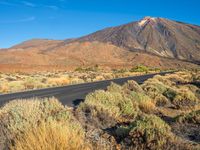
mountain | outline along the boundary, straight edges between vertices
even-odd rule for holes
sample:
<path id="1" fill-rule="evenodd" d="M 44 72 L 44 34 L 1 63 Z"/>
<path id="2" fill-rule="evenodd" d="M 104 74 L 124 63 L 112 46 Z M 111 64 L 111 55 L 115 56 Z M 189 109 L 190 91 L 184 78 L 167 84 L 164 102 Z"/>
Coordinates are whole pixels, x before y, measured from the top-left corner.
<path id="1" fill-rule="evenodd" d="M 120 67 L 122 68 L 142 64 L 153 67 L 166 68 L 186 68 L 196 67 L 198 66 L 192 63 L 200 63 L 200 27 L 193 25 L 183 23 L 161 18 L 144 17 L 142 20 L 119 26 L 105 29 L 83 37 L 74 39 L 59 40 L 37 39 L 33 39 L 14 46 L 8 49 L 0 50 L 0 71 L 9 70 L 17 71 L 25 68 L 38 70 L 39 68 L 43 68 L 41 70 L 53 69 L 54 70 L 60 68 L 64 69 L 71 68 L 75 68 L 79 66 L 91 66 L 96 64 L 113 68 Z"/>
<path id="2" fill-rule="evenodd" d="M 179 22 L 161 18 L 146 17 L 139 21 L 127 24 L 116 27 L 109 28 L 99 31 L 76 40 L 80 42 L 85 41 L 97 41 L 105 43 L 111 43 L 117 46 L 133 51 L 142 51 L 151 53 L 159 56 L 178 59 L 191 61 L 196 62 L 200 62 L 200 26 L 197 26 Z"/>
<path id="3" fill-rule="evenodd" d="M 29 40 L 21 43 L 10 48 L 11 49 L 33 49 L 31 48 L 41 49 L 52 48 L 58 44 L 64 41 L 60 40 L 56 40 L 42 39 L 31 39 L 33 40 Z"/>

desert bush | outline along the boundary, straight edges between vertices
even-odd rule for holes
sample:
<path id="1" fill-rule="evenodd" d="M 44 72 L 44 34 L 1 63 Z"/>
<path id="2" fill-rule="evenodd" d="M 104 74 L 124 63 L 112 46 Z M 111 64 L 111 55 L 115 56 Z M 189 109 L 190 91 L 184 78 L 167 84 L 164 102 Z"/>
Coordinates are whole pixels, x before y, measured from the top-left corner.
<path id="1" fill-rule="evenodd" d="M 22 81 L 13 81 L 8 83 L 9 91 L 11 92 L 15 92 L 24 90 L 25 88 Z"/>
<path id="2" fill-rule="evenodd" d="M 36 83 L 34 82 L 36 82 L 33 78 L 29 77 L 28 79 L 27 77 L 23 84 L 26 90 L 27 89 L 34 89 Z"/>
<path id="3" fill-rule="evenodd" d="M 0 93 L 8 93 L 9 92 L 9 88 L 8 83 L 1 83 L 0 86 Z"/>
<path id="4" fill-rule="evenodd" d="M 173 101 L 176 96 L 178 93 L 177 89 L 170 88 L 166 90 L 166 91 L 162 94 L 170 100 Z"/>
<path id="5" fill-rule="evenodd" d="M 129 117 L 133 118 L 136 117 L 138 110 L 138 108 L 137 103 L 132 102 L 132 100 L 126 97 L 119 93 L 100 90 L 98 91 L 97 91 L 88 95 L 87 96 L 84 103 L 82 103 L 78 108 L 84 111 L 85 111 L 89 109 L 89 112 L 90 110 L 93 116 L 97 116 L 97 114 L 106 113 L 108 117 L 109 115 L 117 120 L 123 119 L 121 118 L 125 117 Z"/>
<path id="6" fill-rule="evenodd" d="M 70 84 L 77 84 L 84 83 L 84 80 L 77 78 L 73 78 L 70 80 Z"/>
<path id="7" fill-rule="evenodd" d="M 131 92 L 132 101 L 136 101 L 138 103 L 140 110 L 141 110 L 146 113 L 150 113 L 155 111 L 156 107 L 155 108 L 155 103 L 153 102 L 151 98 L 150 98 L 146 95 L 142 93 L 138 93 L 133 91 L 134 92 Z"/>
<path id="8" fill-rule="evenodd" d="M 188 92 L 189 95 L 194 95 L 191 97 L 196 97 L 196 99 L 200 100 L 200 88 L 197 87 L 197 86 L 190 84 L 185 84 L 187 85 L 182 85 L 178 86 L 178 89 L 183 93 L 184 92 Z"/>
<path id="9" fill-rule="evenodd" d="M 134 91 L 140 93 L 144 93 L 143 89 L 141 87 L 137 82 L 133 80 L 130 80 L 123 85 L 123 88 L 126 92 L 127 90 L 130 91 Z"/>
<path id="10" fill-rule="evenodd" d="M 65 77 L 60 77 L 58 78 L 51 78 L 47 79 L 47 84 L 52 85 L 50 86 L 55 86 L 68 85 L 70 82 L 69 78 Z"/>
<path id="11" fill-rule="evenodd" d="M 200 71 L 194 71 L 196 72 L 192 72 L 192 81 L 195 82 L 200 82 Z"/>
<path id="12" fill-rule="evenodd" d="M 134 67 L 129 71 L 131 72 L 148 72 L 149 71 L 149 67 L 143 65 L 139 65 L 135 67 Z"/>
<path id="13" fill-rule="evenodd" d="M 114 92 L 121 93 L 123 89 L 121 88 L 123 87 L 113 82 L 111 82 L 111 84 L 107 87 L 107 91 L 112 92 Z"/>
<path id="14" fill-rule="evenodd" d="M 181 71 L 171 74 L 166 75 L 165 78 L 175 83 L 175 84 L 186 83 L 191 82 L 193 79 L 192 72 L 188 71 L 183 71 L 185 72 L 182 71 Z"/>
<path id="15" fill-rule="evenodd" d="M 179 115 L 177 118 L 176 116 L 176 121 L 180 123 L 190 123 L 199 124 L 200 126 L 200 110 L 196 110 L 198 111 L 193 111 L 187 114 Z"/>
<path id="16" fill-rule="evenodd" d="M 195 94 L 188 90 L 180 90 L 176 96 L 174 98 L 172 102 L 177 108 L 190 107 L 197 105 L 199 102 L 199 101 L 195 95 Z"/>
<path id="17" fill-rule="evenodd" d="M 74 149 L 79 150 L 83 150 L 85 149 L 89 150 L 90 148 L 89 144 L 85 142 L 84 132 L 81 128 L 77 128 L 73 126 L 69 126 L 70 122 L 68 122 L 68 124 L 56 121 L 51 121 L 47 122 L 41 121 L 38 126 L 33 127 L 23 133 L 21 133 L 14 138 L 12 144 L 9 145 L 10 149 L 13 150 L 28 150 L 32 149 L 41 150 L 47 149 L 45 150 L 57 150 L 55 149 L 64 150 L 70 150 Z"/>
<path id="18" fill-rule="evenodd" d="M 68 122 L 74 122 L 78 128 L 79 124 L 75 121 L 75 119 L 69 110 L 63 106 L 60 102 L 53 98 L 49 99 L 42 99 L 44 100 L 39 99 L 23 100 L 18 100 L 12 101 L 7 104 L 3 107 L 1 108 L 0 113 L 0 128 L 3 132 L 3 134 L 1 134 L 2 139 L 6 139 L 10 140 L 14 138 L 17 134 L 23 133 L 33 127 L 37 126 L 38 123 L 42 121 L 47 121 L 54 120 Z"/>
<path id="19" fill-rule="evenodd" d="M 154 99 L 155 105 L 158 106 L 165 106 L 170 104 L 170 102 L 166 97 L 161 94 L 160 94 L 156 95 L 156 97 Z"/>
<path id="20" fill-rule="evenodd" d="M 163 120 L 158 117 L 154 115 L 142 115 L 144 116 L 140 116 L 137 120 L 130 124 L 128 128 L 127 127 L 125 128 L 126 130 L 124 130 L 127 135 L 127 131 L 129 135 L 125 138 L 124 142 L 126 142 L 126 139 L 130 139 L 131 141 L 130 146 L 137 149 L 162 149 L 172 138 L 173 140 L 173 134 L 172 134 L 170 126 L 166 124 Z M 127 129 L 128 130 L 130 131 L 128 132 Z"/>
<path id="21" fill-rule="evenodd" d="M 128 71 L 127 69 L 118 69 L 120 70 L 115 70 L 114 73 L 119 73 L 120 74 L 124 73 Z"/>
<path id="22" fill-rule="evenodd" d="M 177 107 L 175 108 L 181 108 L 188 107 L 188 108 L 196 105 L 200 102 L 199 101 L 198 99 L 193 92 L 186 88 L 181 88 L 183 89 L 175 89 L 177 90 L 172 89 L 168 89 L 164 94 L 167 98 L 171 100 L 172 104 L 173 104 Z"/>
<path id="23" fill-rule="evenodd" d="M 157 95 L 162 94 L 170 87 L 166 85 L 156 79 L 152 78 L 150 79 L 149 79 L 142 84 L 142 87 L 143 89 L 146 93 L 148 95 L 152 98 L 155 98 Z"/>
<path id="24" fill-rule="evenodd" d="M 155 75 L 153 78 L 159 81 L 165 85 L 172 86 L 173 84 L 173 82 L 167 78 L 169 75 L 162 76 L 160 75 Z"/>

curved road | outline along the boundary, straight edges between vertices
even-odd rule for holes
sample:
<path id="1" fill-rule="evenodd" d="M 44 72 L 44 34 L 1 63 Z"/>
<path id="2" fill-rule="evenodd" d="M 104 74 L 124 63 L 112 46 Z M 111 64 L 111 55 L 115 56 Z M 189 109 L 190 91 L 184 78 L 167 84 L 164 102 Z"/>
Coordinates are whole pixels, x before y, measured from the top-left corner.
<path id="1" fill-rule="evenodd" d="M 106 89 L 107 86 L 110 85 L 111 82 L 114 82 L 121 85 L 129 80 L 134 80 L 139 83 L 142 83 L 149 78 L 151 78 L 155 75 L 160 74 L 160 75 L 164 75 L 168 73 L 173 73 L 171 72 L 164 72 L 162 73 L 150 74 L 146 75 L 129 77 L 109 80 L 100 81 L 96 82 L 79 84 L 66 86 L 61 87 L 57 87 L 44 89 L 35 90 L 23 92 L 14 93 L 10 94 L 6 94 L 0 95 L 0 106 L 1 106 L 10 101 L 16 99 L 22 99 L 36 97 L 42 98 L 47 97 L 54 97 L 61 101 L 62 103 L 72 107 L 77 105 L 82 101 L 84 100 L 85 96 L 89 93 L 99 89 Z"/>

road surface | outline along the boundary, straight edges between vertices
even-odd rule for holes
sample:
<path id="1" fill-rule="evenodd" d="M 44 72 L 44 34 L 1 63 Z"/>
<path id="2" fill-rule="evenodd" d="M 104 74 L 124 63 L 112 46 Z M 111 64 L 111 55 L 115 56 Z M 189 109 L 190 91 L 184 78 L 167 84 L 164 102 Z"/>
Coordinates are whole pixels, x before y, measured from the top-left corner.
<path id="1" fill-rule="evenodd" d="M 149 78 L 151 78 L 155 75 L 160 74 L 160 75 L 164 75 L 167 73 L 172 73 L 170 72 L 161 73 L 151 74 L 146 75 L 129 77 L 109 80 L 95 82 L 72 85 L 60 87 L 56 87 L 44 89 L 35 90 L 23 92 L 14 93 L 10 94 L 6 94 L 0 95 L 0 106 L 1 106 L 10 101 L 16 99 L 24 99 L 36 97 L 42 98 L 47 97 L 54 97 L 56 98 L 64 104 L 72 107 L 77 106 L 80 102 L 84 100 L 85 96 L 89 93 L 99 89 L 106 89 L 107 86 L 112 82 L 116 83 L 121 85 L 129 80 L 134 80 L 139 83 L 142 83 Z"/>

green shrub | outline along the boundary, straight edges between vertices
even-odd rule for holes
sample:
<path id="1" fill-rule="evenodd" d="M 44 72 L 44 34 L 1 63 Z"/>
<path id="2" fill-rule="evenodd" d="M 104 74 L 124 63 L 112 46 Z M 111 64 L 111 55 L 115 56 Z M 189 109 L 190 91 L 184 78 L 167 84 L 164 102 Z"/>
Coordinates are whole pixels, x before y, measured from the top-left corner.
<path id="1" fill-rule="evenodd" d="M 176 96 L 178 93 L 178 91 L 171 88 L 168 89 L 162 94 L 170 100 L 173 101 Z"/>
<path id="2" fill-rule="evenodd" d="M 138 108 L 137 103 L 133 102 L 132 101 L 132 100 L 124 96 L 120 93 L 106 91 L 100 90 L 98 91 L 97 91 L 88 95 L 87 96 L 84 103 L 82 103 L 79 107 L 79 109 L 84 111 L 87 109 L 89 109 L 93 114 L 93 116 L 97 116 L 97 114 L 106 113 L 107 115 L 112 117 L 116 119 L 117 120 L 119 120 L 124 117 L 129 117 L 133 118 L 136 117 L 138 110 Z"/>
<path id="3" fill-rule="evenodd" d="M 138 103 L 140 110 L 141 110 L 146 113 L 150 113 L 155 111 L 155 104 L 152 100 L 151 98 L 150 98 L 146 95 L 142 93 L 137 93 L 133 91 L 134 92 L 131 92 L 132 101 L 136 101 Z"/>
<path id="4" fill-rule="evenodd" d="M 130 72 L 148 72 L 149 71 L 149 67 L 143 65 L 139 65 L 135 67 L 130 70 Z"/>
<path id="5" fill-rule="evenodd" d="M 164 147 L 172 138 L 173 140 L 173 134 L 172 134 L 170 126 L 166 124 L 163 120 L 158 117 L 154 115 L 145 115 L 143 116 L 138 118 L 137 120 L 130 124 L 128 128 L 126 127 L 124 131 L 123 127 L 124 128 L 123 126 L 121 130 L 118 129 L 118 133 L 120 131 L 123 131 L 124 134 L 128 134 L 126 133 L 129 132 L 127 138 L 131 140 L 131 146 L 134 147 L 142 149 L 160 149 Z M 120 132 L 120 136 L 122 133 Z"/>
<path id="6" fill-rule="evenodd" d="M 115 73 L 124 73 L 128 71 L 127 69 L 118 69 L 120 70 L 115 70 Z"/>
<path id="7" fill-rule="evenodd" d="M 161 94 L 160 94 L 156 95 L 156 97 L 154 99 L 154 100 L 156 104 L 156 106 L 165 106 L 169 104 L 170 104 L 170 102 L 166 97 Z"/>
<path id="8" fill-rule="evenodd" d="M 169 87 L 156 79 L 152 78 L 153 79 L 149 79 L 142 84 L 142 87 L 143 89 L 146 93 L 148 95 L 152 98 L 155 98 L 157 95 L 162 94 L 166 91 Z"/>
<path id="9" fill-rule="evenodd" d="M 177 108 L 190 107 L 192 107 L 198 104 L 199 102 L 198 98 L 196 97 L 194 93 L 193 93 L 189 90 L 179 90 L 179 91 L 174 98 L 172 102 Z"/>

